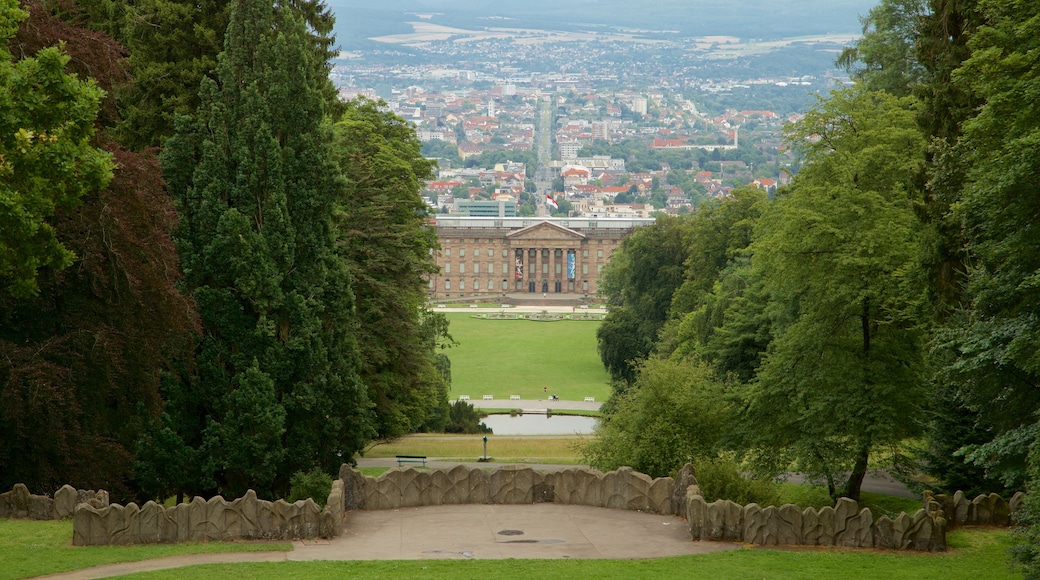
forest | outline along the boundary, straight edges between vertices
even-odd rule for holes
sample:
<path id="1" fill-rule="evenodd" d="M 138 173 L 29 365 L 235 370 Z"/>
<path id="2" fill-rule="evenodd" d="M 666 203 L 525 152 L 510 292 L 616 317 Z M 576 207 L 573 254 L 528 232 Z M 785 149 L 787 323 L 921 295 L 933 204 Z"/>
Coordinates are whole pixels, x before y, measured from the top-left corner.
<path id="1" fill-rule="evenodd" d="M 328 77 L 333 18 L 321 2 L 309 0 L 280 4 L 254 0 L 227 2 L 68 0 L 1 0 L 0 9 L 2 108 L 0 149 L 0 488 L 23 482 L 32 490 L 54 490 L 66 483 L 110 492 L 114 501 L 223 494 L 235 498 L 250 488 L 266 498 L 287 497 L 293 477 L 333 473 L 373 439 L 426 430 L 443 431 L 448 423 L 449 362 L 440 349 L 451 344 L 445 317 L 426 311 L 425 276 L 436 267 L 431 254 L 436 244 L 419 191 L 435 165 L 422 156 L 413 128 L 372 101 L 340 102 Z"/>
<path id="2" fill-rule="evenodd" d="M 757 189 L 740 190 L 687 216 L 663 220 L 624 239 L 601 281 L 611 309 L 598 334 L 598 348 L 615 386 L 605 420 L 584 451 L 589 462 L 605 470 L 623 464 L 654 475 L 670 474 L 688 461 L 705 470 L 753 473 L 765 479 L 793 471 L 804 473 L 837 497 L 859 498 L 864 476 L 871 469 L 889 468 L 912 486 L 967 493 L 1027 491 L 1029 499 L 1018 523 L 1013 558 L 1029 578 L 1040 574 L 1040 457 L 1037 416 L 1040 405 L 1040 245 L 1040 197 L 1035 182 L 1040 169 L 1040 6 L 1012 0 L 883 0 L 863 18 L 863 36 L 837 60 L 856 82 L 822 97 L 788 132 L 787 145 L 799 153 L 802 166 L 791 184 L 771 198 Z"/>

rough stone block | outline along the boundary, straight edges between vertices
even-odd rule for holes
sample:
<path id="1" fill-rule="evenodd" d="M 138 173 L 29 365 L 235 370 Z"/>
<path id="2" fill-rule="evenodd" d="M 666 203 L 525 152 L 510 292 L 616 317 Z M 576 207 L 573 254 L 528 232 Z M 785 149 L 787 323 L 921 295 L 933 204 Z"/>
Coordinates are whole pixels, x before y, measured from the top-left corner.
<path id="1" fill-rule="evenodd" d="M 11 491 L 0 494 L 0 517 L 16 519 L 21 519 L 28 518 L 31 508 L 31 495 L 27 487 L 23 483 L 18 483 L 13 486 Z"/>
<path id="2" fill-rule="evenodd" d="M 706 539 L 716 541 L 740 541 L 743 537 L 743 509 L 740 505 L 728 500 L 718 500 L 707 506 L 706 531 Z"/>
<path id="3" fill-rule="evenodd" d="M 71 517 L 74 513 L 76 505 L 77 494 L 76 489 L 71 486 L 66 484 L 54 493 L 54 509 L 56 518 L 63 519 L 67 517 Z"/>
<path id="4" fill-rule="evenodd" d="M 1010 523 L 1010 509 L 1008 503 L 1004 501 L 1002 497 L 995 493 L 991 493 L 990 496 L 992 508 L 991 522 L 993 525 L 1004 526 L 1008 526 Z"/>
<path id="5" fill-rule="evenodd" d="M 489 502 L 495 504 L 530 504 L 533 500 L 533 488 L 536 483 L 541 483 L 541 476 L 531 468 L 525 467 L 515 467 L 511 466 L 491 472 L 489 479 Z"/>
<path id="6" fill-rule="evenodd" d="M 981 494 L 972 501 L 972 505 L 970 523 L 978 525 L 987 525 L 992 522 L 993 508 L 993 502 L 991 497 L 986 495 Z"/>
<path id="7" fill-rule="evenodd" d="M 691 538 L 695 541 L 708 540 L 708 505 L 702 496 L 698 494 L 689 493 L 685 502 L 687 508 L 686 517 L 690 530 Z"/>
<path id="8" fill-rule="evenodd" d="M 775 512 L 775 508 L 768 507 L 764 509 L 754 502 L 745 506 L 743 512 L 743 537 L 745 542 L 755 544 L 764 545 L 768 545 L 771 541 L 775 541 L 775 534 L 770 532 L 769 527 L 770 514 L 766 511 L 771 509 Z"/>
<path id="9" fill-rule="evenodd" d="M 691 463 L 687 463 L 678 473 L 675 478 L 674 482 L 672 502 L 673 513 L 676 515 L 682 515 L 686 513 L 686 507 L 685 503 L 687 496 L 687 488 L 692 485 L 697 487 L 698 483 L 695 474 L 695 470 Z"/>
<path id="10" fill-rule="evenodd" d="M 674 499 L 675 480 L 670 477 L 653 479 L 648 492 L 648 498 L 649 510 L 654 513 L 661 514 L 675 514 L 675 508 L 673 504 Z"/>
<path id="11" fill-rule="evenodd" d="M 1025 494 L 1022 492 L 1016 492 L 1008 503 L 1010 517 L 1013 518 L 1018 514 L 1023 507 L 1025 498 Z"/>
<path id="12" fill-rule="evenodd" d="M 367 478 L 354 468 L 347 464 L 343 464 L 340 469 L 339 480 L 343 482 L 343 493 L 344 511 L 350 511 L 360 509 L 365 509 L 366 491 L 369 485 L 367 480 L 373 478 Z"/>
<path id="13" fill-rule="evenodd" d="M 956 525 L 960 525 L 968 523 L 971 517 L 971 511 L 972 507 L 970 502 L 962 491 L 958 490 L 953 497 L 953 513 L 950 520 Z"/>
<path id="14" fill-rule="evenodd" d="M 802 510 L 792 504 L 785 504 L 778 509 L 775 514 L 777 542 L 781 545 L 799 545 L 804 543 L 804 538 L 802 534 L 803 523 L 802 520 Z"/>
<path id="15" fill-rule="evenodd" d="M 838 518 L 834 507 L 828 506 L 824 506 L 818 510 L 817 527 L 812 536 L 816 539 L 816 545 L 831 546 L 835 545 L 835 539 L 838 529 Z"/>
<path id="16" fill-rule="evenodd" d="M 821 532 L 819 524 L 819 515 L 817 511 L 810 506 L 802 510 L 802 525 L 801 536 L 803 545 L 819 545 Z"/>
<path id="17" fill-rule="evenodd" d="M 835 532 L 835 545 L 851 547 L 873 547 L 874 541 L 872 529 L 873 525 L 873 518 L 869 509 L 863 508 L 853 515 L 844 518 L 844 528 Z M 835 522 L 838 524 L 842 521 L 837 514 L 842 513 L 836 508 Z"/>
<path id="18" fill-rule="evenodd" d="M 39 495 L 29 495 L 29 518 L 35 520 L 48 520 L 57 519 L 55 514 L 54 501 L 52 498 Z"/>

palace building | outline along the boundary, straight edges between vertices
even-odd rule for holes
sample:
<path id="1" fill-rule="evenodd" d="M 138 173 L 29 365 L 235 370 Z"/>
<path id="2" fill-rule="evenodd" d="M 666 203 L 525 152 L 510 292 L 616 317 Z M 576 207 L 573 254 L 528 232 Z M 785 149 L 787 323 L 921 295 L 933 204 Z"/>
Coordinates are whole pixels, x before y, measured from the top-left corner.
<path id="1" fill-rule="evenodd" d="M 637 218 L 607 218 L 467 217 L 437 216 L 435 226 L 441 249 L 436 259 L 441 271 L 430 278 L 428 294 L 431 299 L 495 297 L 499 298 L 554 297 L 583 299 L 596 295 L 600 274 L 622 239 L 637 227 L 652 225 L 655 219 Z"/>

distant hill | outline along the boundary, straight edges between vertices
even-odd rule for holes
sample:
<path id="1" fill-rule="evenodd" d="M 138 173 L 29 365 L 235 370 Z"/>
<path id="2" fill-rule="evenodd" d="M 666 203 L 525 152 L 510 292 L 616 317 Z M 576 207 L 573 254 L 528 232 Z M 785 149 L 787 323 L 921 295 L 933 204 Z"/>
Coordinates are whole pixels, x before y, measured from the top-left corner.
<path id="1" fill-rule="evenodd" d="M 329 0 L 327 4 L 337 16 L 336 34 L 339 45 L 346 50 L 374 47 L 367 39 L 376 36 L 412 32 L 407 22 L 421 19 L 447 26 L 470 29 L 493 27 L 586 30 L 644 30 L 646 36 L 657 38 L 724 35 L 743 38 L 772 39 L 831 33 L 860 33 L 859 17 L 877 4 L 877 0 L 650 0 L 643 2 L 628 0 L 529 0 L 507 3 L 495 0 Z"/>

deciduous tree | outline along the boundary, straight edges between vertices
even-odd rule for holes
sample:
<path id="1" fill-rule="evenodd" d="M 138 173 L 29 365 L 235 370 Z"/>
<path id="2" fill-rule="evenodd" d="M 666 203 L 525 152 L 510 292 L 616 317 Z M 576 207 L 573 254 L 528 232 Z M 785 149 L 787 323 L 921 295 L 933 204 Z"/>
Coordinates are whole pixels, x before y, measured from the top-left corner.
<path id="1" fill-rule="evenodd" d="M 802 150 L 807 160 L 793 186 L 763 215 L 753 249 L 753 263 L 764 273 L 767 290 L 773 299 L 793 306 L 795 314 L 788 326 L 774 328 L 774 338 L 748 395 L 744 423 L 747 427 L 745 444 L 757 451 L 760 464 L 778 472 L 793 467 L 826 481 L 831 495 L 857 498 L 874 449 L 895 447 L 918 430 L 917 418 L 924 395 L 924 343 L 920 325 L 924 296 L 923 281 L 916 267 L 917 248 L 916 225 L 907 179 L 919 172 L 924 159 L 924 140 L 915 123 L 913 101 L 857 88 L 835 92 L 795 125 L 792 142 Z"/>

